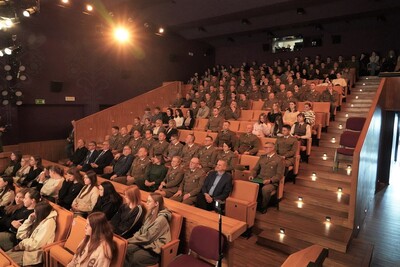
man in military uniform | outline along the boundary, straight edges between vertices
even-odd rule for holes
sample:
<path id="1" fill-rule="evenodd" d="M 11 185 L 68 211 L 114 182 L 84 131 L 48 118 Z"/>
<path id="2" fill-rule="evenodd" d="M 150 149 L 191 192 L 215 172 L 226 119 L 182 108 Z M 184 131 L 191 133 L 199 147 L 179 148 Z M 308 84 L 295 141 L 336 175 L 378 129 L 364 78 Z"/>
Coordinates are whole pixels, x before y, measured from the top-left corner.
<path id="1" fill-rule="evenodd" d="M 275 103 L 279 102 L 279 100 L 275 98 L 275 94 L 272 92 L 271 91 L 268 95 L 268 100 L 265 101 L 262 107 L 262 110 L 272 109 L 272 105 Z"/>
<path id="2" fill-rule="evenodd" d="M 213 132 L 218 132 L 220 129 L 221 131 L 222 125 L 224 120 L 222 116 L 219 115 L 219 111 L 218 108 L 213 108 L 213 116 L 210 117 L 206 126 L 206 128 L 205 130 Z"/>
<path id="3" fill-rule="evenodd" d="M 235 147 L 235 154 L 252 155 L 256 155 L 258 152 L 260 144 L 260 142 L 257 136 L 252 133 L 253 128 L 253 124 L 248 124 L 246 127 L 246 133 L 241 134 L 237 143 Z"/>
<path id="4" fill-rule="evenodd" d="M 131 129 L 129 133 L 131 135 L 133 135 L 134 131 L 137 130 L 141 133 L 142 133 L 142 126 L 140 122 L 140 118 L 139 117 L 135 117 L 134 120 L 134 122 Z"/>
<path id="5" fill-rule="evenodd" d="M 195 204 L 197 197 L 201 190 L 203 186 L 206 176 L 204 171 L 200 167 L 200 163 L 198 158 L 195 157 L 190 160 L 189 169 L 185 172 L 183 180 L 178 190 L 170 199 L 181 202 L 186 204 L 191 205 Z"/>
<path id="6" fill-rule="evenodd" d="M 137 154 L 139 149 L 141 146 L 142 141 L 141 132 L 137 129 L 133 131 L 133 137 L 130 141 L 128 145 L 131 147 L 132 151 L 132 154 L 135 158 Z"/>
<path id="7" fill-rule="evenodd" d="M 155 192 L 155 193 L 159 193 L 163 196 L 169 198 L 171 197 L 177 192 L 182 181 L 184 176 L 184 172 L 181 166 L 180 167 L 181 162 L 181 158 L 178 156 L 173 156 L 171 162 L 171 166 L 168 171 L 164 179 L 161 183 L 159 187 Z"/>
<path id="8" fill-rule="evenodd" d="M 195 139 L 194 135 L 193 134 L 189 134 L 186 138 L 184 147 L 182 149 L 182 162 L 186 167 L 191 159 L 191 158 L 196 157 L 197 157 L 198 153 L 199 147 L 198 145 L 194 143 Z"/>
<path id="9" fill-rule="evenodd" d="M 217 151 L 215 147 L 213 145 L 213 138 L 210 136 L 206 136 L 204 141 L 204 145 L 203 147 L 199 149 L 198 155 L 201 167 L 206 173 L 213 169 L 214 169 L 216 161 Z"/>
<path id="10" fill-rule="evenodd" d="M 147 151 L 150 151 L 152 147 L 156 142 L 153 138 L 153 136 L 151 130 L 146 130 L 145 133 L 145 137 L 146 138 L 142 139 L 141 146 L 142 147 L 146 148 Z"/>
<path id="11" fill-rule="evenodd" d="M 148 156 L 148 152 L 146 148 L 143 147 L 139 149 L 137 157 L 134 160 L 129 171 L 128 170 L 127 176 L 123 176 L 114 178 L 111 178 L 111 180 L 117 182 L 122 183 L 127 185 L 131 185 L 135 183 L 135 179 L 140 179 L 144 177 L 147 170 L 151 162 L 150 158 Z"/>
<path id="12" fill-rule="evenodd" d="M 179 142 L 178 136 L 177 134 L 173 134 L 171 137 L 169 145 L 164 155 L 164 159 L 166 163 L 170 163 L 173 158 L 173 157 L 178 156 L 180 157 L 182 154 L 183 145 Z"/>
<path id="13" fill-rule="evenodd" d="M 337 91 L 333 90 L 333 86 L 330 82 L 326 88 L 327 89 L 322 92 L 320 100 L 322 101 L 320 102 L 330 102 L 330 116 L 331 120 L 333 120 L 337 104 L 337 101 L 339 97 L 339 95 Z"/>
<path id="14" fill-rule="evenodd" d="M 229 121 L 225 121 L 223 124 L 222 129 L 223 130 L 219 131 L 214 143 L 217 147 L 222 148 L 223 144 L 226 143 L 230 143 L 234 145 L 236 144 L 237 137 L 236 136 L 235 132 L 234 132 L 229 129 L 230 127 L 230 123 Z"/>
<path id="15" fill-rule="evenodd" d="M 111 129 L 111 135 L 110 135 L 108 140 L 110 145 L 110 149 L 113 150 L 111 151 L 116 150 L 116 149 L 120 140 L 119 127 L 117 126 L 113 126 Z"/>
<path id="16" fill-rule="evenodd" d="M 276 145 L 277 154 L 283 159 L 285 163 L 285 167 L 288 168 L 289 171 L 292 170 L 294 166 L 296 153 L 298 149 L 298 140 L 294 137 L 290 135 L 291 127 L 290 125 L 283 125 L 282 130 L 282 136 L 277 138 Z"/>
<path id="17" fill-rule="evenodd" d="M 304 95 L 304 101 L 315 102 L 319 102 L 320 100 L 321 94 L 317 91 L 315 90 L 316 86 L 316 85 L 313 81 L 310 85 L 310 90 L 305 92 Z"/>
<path id="18" fill-rule="evenodd" d="M 165 155 L 168 148 L 169 144 L 166 140 L 166 135 L 164 132 L 160 132 L 158 135 L 158 141 L 155 142 L 150 150 L 150 157 L 156 156 Z"/>
<path id="19" fill-rule="evenodd" d="M 278 188 L 280 179 L 284 176 L 284 164 L 282 158 L 276 153 L 275 149 L 275 145 L 271 142 L 267 142 L 264 146 L 264 150 L 266 151 L 266 154 L 261 156 L 260 157 L 257 163 L 251 172 L 251 177 L 250 175 L 249 180 L 259 183 L 260 187 L 258 200 L 262 213 L 266 213 L 268 204 L 270 200 L 272 192 Z"/>
<path id="20" fill-rule="evenodd" d="M 129 135 L 126 127 L 121 127 L 120 130 L 120 137 L 116 146 L 115 150 L 111 152 L 113 152 L 113 154 L 117 153 L 121 153 L 123 149 L 129 142 L 131 138 L 131 136 Z"/>

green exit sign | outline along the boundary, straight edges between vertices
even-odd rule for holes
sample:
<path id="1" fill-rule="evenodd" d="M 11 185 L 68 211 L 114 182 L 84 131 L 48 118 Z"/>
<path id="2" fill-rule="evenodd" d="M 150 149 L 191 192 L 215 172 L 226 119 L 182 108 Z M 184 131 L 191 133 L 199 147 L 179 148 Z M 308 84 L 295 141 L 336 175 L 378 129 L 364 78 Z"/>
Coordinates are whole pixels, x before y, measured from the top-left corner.
<path id="1" fill-rule="evenodd" d="M 35 99 L 35 104 L 39 104 L 37 105 L 41 104 L 43 104 L 41 105 L 45 104 L 45 99 Z"/>

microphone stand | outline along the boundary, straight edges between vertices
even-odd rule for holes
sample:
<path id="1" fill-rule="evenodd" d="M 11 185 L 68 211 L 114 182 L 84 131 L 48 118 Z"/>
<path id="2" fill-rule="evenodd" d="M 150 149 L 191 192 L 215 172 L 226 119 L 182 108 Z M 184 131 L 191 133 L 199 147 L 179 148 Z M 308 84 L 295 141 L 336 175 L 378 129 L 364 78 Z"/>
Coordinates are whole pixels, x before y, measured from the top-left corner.
<path id="1" fill-rule="evenodd" d="M 218 245 L 219 253 L 218 267 L 222 267 L 222 260 L 224 256 L 223 255 L 222 240 L 223 236 L 222 231 L 222 205 L 221 207 L 222 202 L 219 200 L 217 200 L 216 203 L 217 210 L 219 215 L 219 241 Z"/>

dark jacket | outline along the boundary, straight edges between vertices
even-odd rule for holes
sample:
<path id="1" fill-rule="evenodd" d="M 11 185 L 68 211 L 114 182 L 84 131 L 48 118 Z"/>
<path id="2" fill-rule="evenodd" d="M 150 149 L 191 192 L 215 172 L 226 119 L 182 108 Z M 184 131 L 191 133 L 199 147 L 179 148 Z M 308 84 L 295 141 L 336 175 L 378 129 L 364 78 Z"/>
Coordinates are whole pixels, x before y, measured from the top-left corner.
<path id="1" fill-rule="evenodd" d="M 21 223 L 22 223 L 28 218 L 31 213 L 33 213 L 34 209 L 29 210 L 25 207 L 22 207 L 14 212 L 13 214 L 6 216 L 8 215 L 3 216 L 0 220 L 0 232 L 10 232 L 16 234 L 18 230 L 11 225 L 12 221 L 17 220 L 22 220 Z"/>
<path id="2" fill-rule="evenodd" d="M 81 147 L 83 148 L 77 148 L 71 157 L 70 160 L 73 164 L 73 165 L 77 165 L 81 163 L 85 158 L 87 154 L 88 150 L 86 147 Z"/>
<path id="3" fill-rule="evenodd" d="M 57 204 L 63 207 L 68 210 L 71 208 L 71 205 L 73 201 L 77 196 L 83 187 L 84 186 L 83 184 L 70 182 L 64 180 L 58 194 L 58 199 Z"/>
<path id="4" fill-rule="evenodd" d="M 112 202 L 109 197 L 101 197 L 99 196 L 97 201 L 93 209 L 93 212 L 102 212 L 106 215 L 107 219 L 107 220 L 111 220 L 114 215 L 118 210 L 122 204 L 122 198 L 119 198 L 117 202 Z"/>
<path id="5" fill-rule="evenodd" d="M 132 211 L 126 203 L 119 208 L 117 212 L 112 218 L 110 222 L 114 229 L 114 233 L 119 235 L 122 237 L 127 239 L 133 236 L 141 227 L 146 213 L 142 206 L 136 206 Z"/>
<path id="6" fill-rule="evenodd" d="M 225 200 L 230 194 L 232 190 L 232 175 L 229 173 L 225 172 L 222 176 L 215 188 L 213 192 L 212 196 L 214 200 Z M 207 176 L 201 191 L 203 193 L 201 194 L 208 193 L 209 193 L 210 189 L 211 189 L 216 178 L 218 173 L 215 171 L 211 171 Z"/>
<path id="7" fill-rule="evenodd" d="M 113 174 L 115 174 L 118 176 L 125 176 L 129 170 L 132 164 L 133 160 L 133 154 L 132 156 L 131 154 L 127 156 L 123 155 L 120 156 L 119 159 L 114 162 L 113 170 Z"/>

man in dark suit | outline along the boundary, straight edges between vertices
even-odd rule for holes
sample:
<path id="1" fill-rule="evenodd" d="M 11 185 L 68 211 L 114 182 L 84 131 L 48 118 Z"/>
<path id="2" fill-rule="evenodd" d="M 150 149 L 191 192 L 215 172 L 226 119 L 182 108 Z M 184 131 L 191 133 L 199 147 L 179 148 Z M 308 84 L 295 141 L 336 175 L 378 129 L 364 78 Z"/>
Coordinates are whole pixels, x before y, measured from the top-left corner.
<path id="1" fill-rule="evenodd" d="M 75 150 L 73 154 L 66 163 L 66 166 L 75 166 L 84 161 L 88 152 L 88 150 L 85 146 L 85 142 L 83 139 L 79 139 L 77 143 L 77 149 Z"/>
<path id="2" fill-rule="evenodd" d="M 113 155 L 110 149 L 110 145 L 108 141 L 104 141 L 103 144 L 103 149 L 98 155 L 94 162 L 90 164 L 91 169 L 97 173 L 95 174 L 103 174 L 103 171 L 105 167 L 110 165 L 113 159 Z"/>
<path id="3" fill-rule="evenodd" d="M 107 179 L 114 178 L 121 176 L 126 176 L 126 175 L 130 168 L 132 164 L 133 160 L 132 149 L 127 145 L 123 147 L 123 153 L 118 156 L 116 155 L 112 163 L 113 167 L 113 171 L 110 173 L 103 174 L 102 177 Z"/>
<path id="4" fill-rule="evenodd" d="M 223 160 L 219 160 L 215 168 L 215 171 L 211 171 L 207 176 L 201 191 L 197 198 L 196 205 L 199 208 L 207 210 L 213 210 L 215 206 L 215 202 L 218 200 L 225 201 L 228 196 L 232 190 L 232 178 L 231 174 L 226 172 L 227 166 L 227 162 Z"/>
<path id="5" fill-rule="evenodd" d="M 84 160 L 79 164 L 77 165 L 77 169 L 82 171 L 85 172 L 92 168 L 91 167 L 90 164 L 94 162 L 99 154 L 99 151 L 95 150 L 97 145 L 95 141 L 91 141 L 88 145 L 88 151 L 86 155 Z"/>

